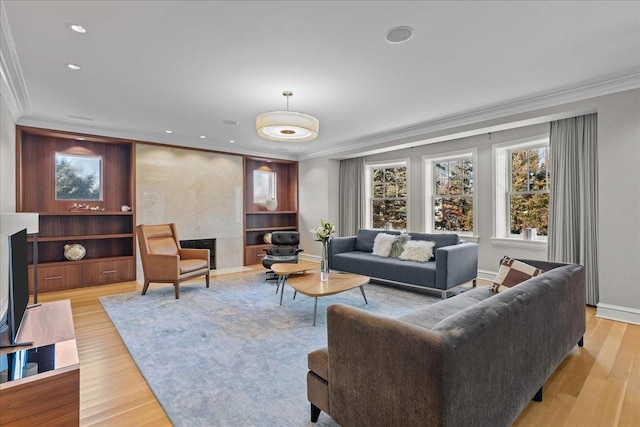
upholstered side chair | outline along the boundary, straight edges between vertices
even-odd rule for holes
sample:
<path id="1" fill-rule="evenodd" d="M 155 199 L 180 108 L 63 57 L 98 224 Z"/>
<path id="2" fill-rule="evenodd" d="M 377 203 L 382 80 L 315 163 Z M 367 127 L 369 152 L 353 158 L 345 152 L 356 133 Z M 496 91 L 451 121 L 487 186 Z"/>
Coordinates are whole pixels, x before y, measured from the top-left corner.
<path id="1" fill-rule="evenodd" d="M 184 249 L 180 247 L 175 225 L 175 223 L 158 225 L 147 225 L 141 224 L 136 227 L 136 232 L 139 244 L 144 275 L 144 286 L 141 295 L 145 295 L 150 283 L 173 283 L 175 290 L 175 299 L 179 298 L 179 284 L 188 279 L 204 275 L 207 289 L 210 285 L 210 257 L 208 249 Z"/>

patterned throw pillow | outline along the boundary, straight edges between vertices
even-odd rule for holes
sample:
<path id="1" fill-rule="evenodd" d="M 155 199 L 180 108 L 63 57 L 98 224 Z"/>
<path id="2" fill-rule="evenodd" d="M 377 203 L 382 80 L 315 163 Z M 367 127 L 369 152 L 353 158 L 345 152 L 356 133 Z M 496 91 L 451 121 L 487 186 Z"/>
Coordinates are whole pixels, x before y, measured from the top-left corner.
<path id="1" fill-rule="evenodd" d="M 397 235 L 392 235 L 385 233 L 378 233 L 374 240 L 373 251 L 372 253 L 379 256 L 388 257 L 393 243 L 398 237 Z"/>
<path id="2" fill-rule="evenodd" d="M 390 250 L 389 257 L 393 257 L 398 258 L 402 254 L 405 245 L 411 238 L 410 234 L 402 234 L 396 238 L 393 243 Z"/>
<path id="3" fill-rule="evenodd" d="M 498 273 L 491 289 L 496 293 L 501 292 L 531 278 L 544 273 L 544 271 L 542 270 L 520 261 L 514 260 L 506 256 L 504 256 Z"/>
<path id="4" fill-rule="evenodd" d="M 427 262 L 433 255 L 433 249 L 436 243 L 432 241 L 417 241 L 407 241 L 405 245 L 402 253 L 399 257 L 399 259 L 423 262 Z"/>

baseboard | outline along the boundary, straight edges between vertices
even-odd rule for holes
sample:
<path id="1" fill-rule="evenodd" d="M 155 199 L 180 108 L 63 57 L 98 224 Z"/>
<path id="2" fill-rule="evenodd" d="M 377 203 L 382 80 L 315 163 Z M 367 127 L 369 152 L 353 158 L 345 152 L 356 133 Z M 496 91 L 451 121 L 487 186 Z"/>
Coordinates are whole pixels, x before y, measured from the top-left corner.
<path id="1" fill-rule="evenodd" d="M 309 261 L 316 262 L 320 263 L 321 257 L 317 255 L 312 255 L 301 253 L 299 254 L 299 258 L 305 260 Z"/>
<path id="2" fill-rule="evenodd" d="M 640 309 L 633 308 L 602 303 L 598 303 L 596 317 L 612 320 L 633 324 L 640 325 Z"/>
<path id="3" fill-rule="evenodd" d="M 484 270 L 478 270 L 478 278 L 483 280 L 487 280 L 488 281 L 493 282 L 497 274 L 497 272 L 488 271 Z"/>

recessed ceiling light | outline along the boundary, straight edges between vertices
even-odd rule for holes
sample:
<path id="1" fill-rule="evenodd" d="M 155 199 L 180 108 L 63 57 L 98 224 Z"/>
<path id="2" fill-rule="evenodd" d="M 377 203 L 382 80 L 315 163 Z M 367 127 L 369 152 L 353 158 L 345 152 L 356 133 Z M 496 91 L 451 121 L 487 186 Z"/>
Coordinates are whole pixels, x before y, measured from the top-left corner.
<path id="1" fill-rule="evenodd" d="M 70 27 L 73 31 L 83 34 L 87 32 L 87 31 L 83 26 L 76 24 L 71 24 Z"/>
<path id="2" fill-rule="evenodd" d="M 65 65 L 70 69 L 75 70 L 79 70 L 82 68 L 79 65 L 70 63 Z"/>
<path id="3" fill-rule="evenodd" d="M 202 139 L 206 139 L 206 136 L 204 135 L 202 135 L 198 138 Z"/>
<path id="4" fill-rule="evenodd" d="M 386 39 L 388 43 L 394 44 L 398 44 L 403 43 L 407 41 L 413 37 L 415 33 L 414 29 L 408 26 L 400 26 L 389 29 L 386 35 Z"/>
<path id="5" fill-rule="evenodd" d="M 165 133 L 170 134 L 172 133 L 172 130 L 165 130 Z"/>
<path id="6" fill-rule="evenodd" d="M 235 143 L 235 141 L 233 140 L 229 140 L 229 143 Z"/>
<path id="7" fill-rule="evenodd" d="M 228 125 L 238 125 L 239 123 L 239 121 L 233 120 L 223 120 L 222 123 Z"/>

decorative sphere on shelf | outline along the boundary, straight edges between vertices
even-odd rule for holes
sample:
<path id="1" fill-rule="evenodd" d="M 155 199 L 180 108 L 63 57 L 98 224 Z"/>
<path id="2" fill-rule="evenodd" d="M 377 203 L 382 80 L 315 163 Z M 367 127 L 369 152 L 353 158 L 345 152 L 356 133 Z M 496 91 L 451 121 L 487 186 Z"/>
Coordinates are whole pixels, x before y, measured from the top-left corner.
<path id="1" fill-rule="evenodd" d="M 276 199 L 272 198 L 266 199 L 265 206 L 268 211 L 274 211 L 277 207 L 278 204 Z"/>
<path id="2" fill-rule="evenodd" d="M 80 244 L 68 244 L 64 246 L 64 255 L 67 260 L 77 261 L 84 258 L 86 254 L 86 248 Z"/>

